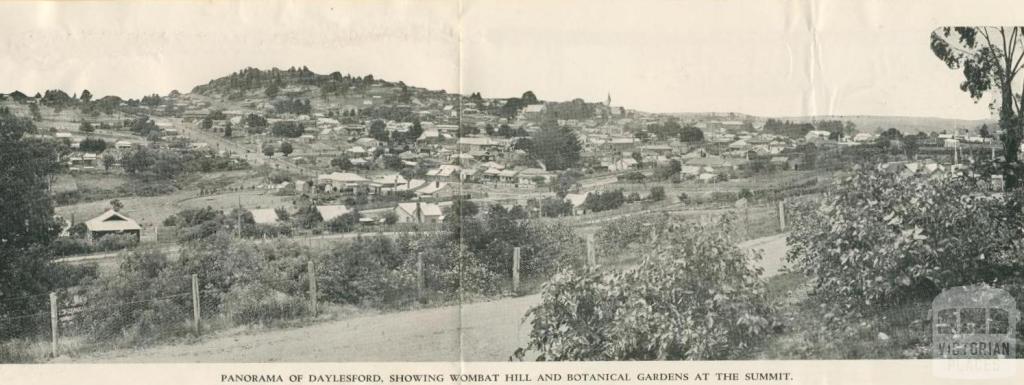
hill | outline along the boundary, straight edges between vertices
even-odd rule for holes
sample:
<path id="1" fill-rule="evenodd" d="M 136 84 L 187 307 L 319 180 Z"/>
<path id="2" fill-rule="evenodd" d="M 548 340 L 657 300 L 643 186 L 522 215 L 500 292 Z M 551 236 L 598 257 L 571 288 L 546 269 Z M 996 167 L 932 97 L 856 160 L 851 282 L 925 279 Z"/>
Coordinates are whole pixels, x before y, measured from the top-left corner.
<path id="1" fill-rule="evenodd" d="M 823 115 L 821 116 L 775 117 L 775 119 L 788 120 L 797 123 L 808 123 L 831 120 L 848 121 L 852 122 L 860 132 L 873 132 L 879 129 L 896 128 L 906 134 L 912 134 L 918 132 L 928 133 L 945 131 L 951 133 L 964 129 L 975 131 L 983 124 L 993 127 L 999 125 L 995 119 L 985 119 L 971 120 L 930 117 L 888 116 L 858 115 Z"/>

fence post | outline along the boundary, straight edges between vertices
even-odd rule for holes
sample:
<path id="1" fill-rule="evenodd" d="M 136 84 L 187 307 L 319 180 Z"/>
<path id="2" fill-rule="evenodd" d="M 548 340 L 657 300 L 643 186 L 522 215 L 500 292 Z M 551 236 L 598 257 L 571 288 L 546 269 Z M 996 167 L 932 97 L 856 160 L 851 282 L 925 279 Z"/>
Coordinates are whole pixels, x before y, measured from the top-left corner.
<path id="1" fill-rule="evenodd" d="M 513 285 L 513 293 L 518 293 L 519 289 L 520 281 L 520 266 L 521 260 L 520 247 L 514 247 L 513 252 L 513 265 L 512 269 Z"/>
<path id="2" fill-rule="evenodd" d="M 309 285 L 310 309 L 314 317 L 318 315 L 317 288 L 315 269 L 314 263 L 310 260 L 307 265 Z"/>
<path id="3" fill-rule="evenodd" d="M 51 353 L 52 357 L 57 357 L 58 353 L 59 325 L 57 294 L 54 292 L 50 292 L 49 296 L 50 302 L 50 312 L 51 334 Z"/>
<path id="4" fill-rule="evenodd" d="M 199 287 L 199 283 L 197 274 L 191 274 L 192 291 L 193 313 L 193 328 L 196 335 L 199 335 L 201 330 L 201 311 Z"/>
<path id="5" fill-rule="evenodd" d="M 423 261 L 421 253 L 417 253 L 417 260 L 416 264 L 417 272 L 417 297 L 418 301 L 423 299 L 423 291 L 425 283 L 423 273 Z"/>
<path id="6" fill-rule="evenodd" d="M 781 233 L 786 231 L 786 226 L 785 211 L 784 207 L 785 199 L 779 201 L 778 205 L 779 219 L 780 229 Z"/>
<path id="7" fill-rule="evenodd" d="M 586 246 L 587 266 L 596 266 L 596 257 L 594 247 L 594 234 L 588 234 L 586 240 Z"/>

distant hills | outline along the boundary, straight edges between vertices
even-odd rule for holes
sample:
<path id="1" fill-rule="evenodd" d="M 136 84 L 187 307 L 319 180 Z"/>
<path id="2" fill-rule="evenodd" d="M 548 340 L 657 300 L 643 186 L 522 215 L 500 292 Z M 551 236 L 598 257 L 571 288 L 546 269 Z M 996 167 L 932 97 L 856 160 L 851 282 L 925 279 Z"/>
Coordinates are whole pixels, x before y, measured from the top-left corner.
<path id="1" fill-rule="evenodd" d="M 799 123 L 832 120 L 849 121 L 856 125 L 857 130 L 861 132 L 872 132 L 878 129 L 896 128 L 902 132 L 910 134 L 918 132 L 930 133 L 946 131 L 950 133 L 965 129 L 974 131 L 984 123 L 993 128 L 999 125 L 996 119 L 985 119 L 971 120 L 928 117 L 892 116 L 858 115 L 819 115 L 818 116 L 776 117 L 772 118 L 783 120 L 788 120 Z"/>

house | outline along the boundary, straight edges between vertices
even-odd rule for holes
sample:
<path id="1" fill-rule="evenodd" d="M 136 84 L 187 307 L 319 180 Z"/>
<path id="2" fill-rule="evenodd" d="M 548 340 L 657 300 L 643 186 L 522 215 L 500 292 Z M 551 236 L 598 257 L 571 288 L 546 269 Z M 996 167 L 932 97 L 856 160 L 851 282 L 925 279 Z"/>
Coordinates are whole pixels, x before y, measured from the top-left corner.
<path id="1" fill-rule="evenodd" d="M 805 136 L 805 140 L 808 141 L 825 140 L 829 139 L 831 134 L 829 131 L 817 130 L 810 130 Z"/>
<path id="2" fill-rule="evenodd" d="M 433 180 L 446 180 L 450 179 L 457 178 L 461 170 L 461 167 L 456 165 L 440 165 L 438 168 L 429 170 L 426 174 L 426 176 Z"/>
<path id="3" fill-rule="evenodd" d="M 94 241 L 108 234 L 126 234 L 133 235 L 138 242 L 141 234 L 141 226 L 134 220 L 114 210 L 108 210 L 96 217 L 84 222 L 87 229 L 89 239 Z"/>
<path id="4" fill-rule="evenodd" d="M 521 118 L 526 119 L 535 120 L 541 118 L 543 114 L 546 110 L 545 104 L 532 104 L 526 106 L 521 113 Z"/>
<path id="5" fill-rule="evenodd" d="M 500 146 L 501 143 L 489 137 L 463 137 L 458 139 L 458 144 L 461 149 L 466 152 L 473 151 L 485 151 Z"/>
<path id="6" fill-rule="evenodd" d="M 353 211 L 346 206 L 342 205 L 319 205 L 315 207 L 324 222 L 332 220 Z"/>
<path id="7" fill-rule="evenodd" d="M 712 183 L 717 181 L 718 179 L 718 175 L 709 173 L 703 173 L 698 176 L 698 180 L 699 180 L 704 183 Z"/>
<path id="8" fill-rule="evenodd" d="M 527 168 L 520 171 L 517 177 L 519 185 L 529 186 L 536 185 L 545 185 L 551 182 L 554 178 L 554 174 L 548 172 L 537 168 Z"/>
<path id="9" fill-rule="evenodd" d="M 622 171 L 631 170 L 639 168 L 639 163 L 636 159 L 630 158 L 625 158 L 617 160 L 608 166 L 609 171 Z"/>
<path id="10" fill-rule="evenodd" d="M 450 197 L 456 195 L 457 193 L 454 187 L 450 184 L 446 182 L 435 181 L 415 191 L 416 194 L 421 197 L 428 198 Z"/>
<path id="11" fill-rule="evenodd" d="M 334 172 L 330 174 L 319 175 L 317 181 L 318 185 L 323 186 L 323 191 L 333 191 L 337 192 L 348 191 L 356 192 L 362 190 L 368 190 L 373 182 L 357 174 L 342 172 Z"/>
<path id="12" fill-rule="evenodd" d="M 589 192 L 581 194 L 566 194 L 564 199 L 569 202 L 572 206 L 572 211 L 573 215 L 581 215 L 586 213 L 583 205 L 589 195 Z"/>
<path id="13" fill-rule="evenodd" d="M 125 140 L 120 140 L 116 142 L 115 142 L 114 146 L 118 149 L 129 149 L 134 145 L 130 142 Z"/>
<path id="14" fill-rule="evenodd" d="M 397 223 L 440 223 L 443 219 L 443 214 L 439 205 L 430 203 L 413 202 L 399 203 L 394 210 L 398 217 Z"/>
<path id="15" fill-rule="evenodd" d="M 268 208 L 266 209 L 250 209 L 249 211 L 253 217 L 254 223 L 259 224 L 276 224 L 279 220 L 276 210 Z"/>

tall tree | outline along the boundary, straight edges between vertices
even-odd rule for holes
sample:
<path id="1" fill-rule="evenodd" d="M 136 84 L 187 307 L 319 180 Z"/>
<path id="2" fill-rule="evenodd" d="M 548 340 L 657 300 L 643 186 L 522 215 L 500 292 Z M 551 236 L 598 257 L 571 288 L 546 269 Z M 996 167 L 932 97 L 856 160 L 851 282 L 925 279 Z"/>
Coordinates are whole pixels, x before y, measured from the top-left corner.
<path id="1" fill-rule="evenodd" d="M 7 325 L 0 329 L 0 338 L 26 332 L 32 321 L 23 317 L 19 320 L 14 317 L 36 311 L 46 302 L 33 300 L 53 288 L 60 276 L 52 273 L 51 269 L 56 267 L 46 260 L 44 249 L 57 234 L 60 227 L 54 217 L 53 203 L 47 190 L 50 179 L 60 168 L 59 155 L 63 150 L 54 143 L 28 137 L 36 129 L 31 120 L 14 116 L 5 109 L 0 109 L 0 178 L 0 207 L 4 207 L 0 219 L 0 323 Z"/>
<path id="2" fill-rule="evenodd" d="M 999 27 L 945 27 L 934 30 L 931 35 L 931 48 L 934 54 L 952 69 L 963 69 L 964 80 L 960 85 L 961 90 L 966 91 L 975 102 L 988 94 L 994 94 L 995 100 L 991 106 L 998 108 L 1000 127 L 1003 131 L 1002 140 L 1005 156 L 1003 168 L 1005 187 L 1011 189 L 1018 187 L 1020 182 L 1021 166 L 1019 162 L 1018 152 L 1024 131 L 1024 116 L 1020 96 L 1024 88 L 1024 82 L 1017 82 L 1024 60 L 1024 27 L 1003 26 Z"/>
<path id="3" fill-rule="evenodd" d="M 576 166 L 579 162 L 582 146 L 576 133 L 567 127 L 560 127 L 553 123 L 545 123 L 542 127 L 532 138 L 526 150 L 532 159 L 542 162 L 547 170 L 565 170 Z"/>

